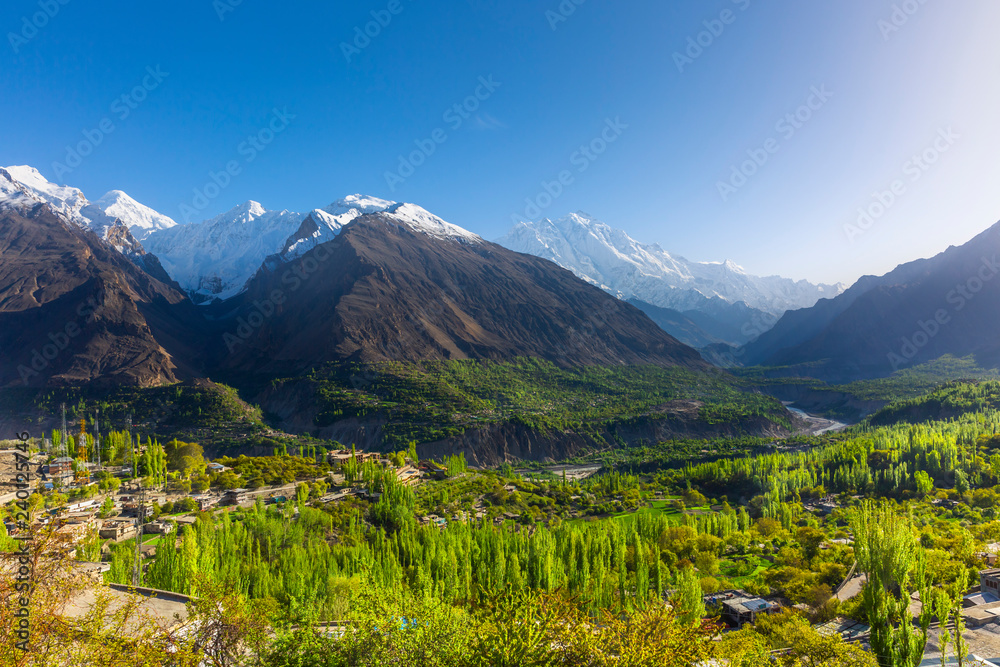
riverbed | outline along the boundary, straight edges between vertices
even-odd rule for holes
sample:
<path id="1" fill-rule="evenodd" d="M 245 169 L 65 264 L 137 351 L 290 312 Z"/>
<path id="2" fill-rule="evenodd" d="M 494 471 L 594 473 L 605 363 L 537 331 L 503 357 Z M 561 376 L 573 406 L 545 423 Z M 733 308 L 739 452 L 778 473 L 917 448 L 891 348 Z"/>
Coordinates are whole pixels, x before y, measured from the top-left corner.
<path id="1" fill-rule="evenodd" d="M 797 433 L 797 435 L 821 435 L 826 433 L 837 432 L 847 428 L 848 424 L 818 416 L 809 414 L 800 409 L 792 407 L 790 403 L 783 403 L 787 409 L 808 423 L 808 426 Z"/>

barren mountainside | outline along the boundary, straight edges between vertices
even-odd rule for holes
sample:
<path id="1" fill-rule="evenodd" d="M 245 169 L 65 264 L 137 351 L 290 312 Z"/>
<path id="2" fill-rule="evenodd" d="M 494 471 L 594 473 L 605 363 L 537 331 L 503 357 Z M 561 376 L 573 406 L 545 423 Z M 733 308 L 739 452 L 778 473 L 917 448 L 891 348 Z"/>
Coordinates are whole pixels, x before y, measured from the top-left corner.
<path id="1" fill-rule="evenodd" d="M 335 240 L 313 249 L 292 263 L 281 263 L 260 271 L 241 296 L 206 308 L 221 329 L 212 346 L 222 373 L 293 374 L 317 363 L 339 360 L 375 361 L 431 359 L 499 359 L 529 356 L 543 358 L 564 366 L 598 364 L 657 364 L 706 368 L 697 353 L 662 331 L 640 311 L 583 282 L 552 263 L 488 243 L 439 238 L 414 230 L 390 214 L 368 214 L 350 223 Z"/>
<path id="2" fill-rule="evenodd" d="M 1000 222 L 962 246 L 953 247 L 932 258 L 910 262 L 881 277 L 866 276 L 836 299 L 822 301 L 812 308 L 786 313 L 775 327 L 744 348 L 745 363 L 772 366 L 807 366 L 809 375 L 835 381 L 882 376 L 950 354 L 959 357 L 974 355 L 980 367 L 995 368 L 1000 362 Z"/>
<path id="3" fill-rule="evenodd" d="M 200 317 L 185 295 L 148 274 L 93 232 L 69 222 L 42 203 L 29 210 L 0 209 L 0 386 L 76 384 L 97 381 L 146 386 L 172 382 L 198 373 Z"/>

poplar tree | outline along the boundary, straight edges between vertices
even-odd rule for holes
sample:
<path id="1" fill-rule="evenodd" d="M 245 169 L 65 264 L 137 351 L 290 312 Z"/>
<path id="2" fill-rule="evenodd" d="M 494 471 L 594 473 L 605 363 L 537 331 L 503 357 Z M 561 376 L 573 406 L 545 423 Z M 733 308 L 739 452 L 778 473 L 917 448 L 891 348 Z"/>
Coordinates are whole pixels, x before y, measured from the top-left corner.
<path id="1" fill-rule="evenodd" d="M 699 579 L 693 567 L 684 567 L 677 572 L 677 589 L 673 599 L 675 605 L 679 612 L 678 617 L 681 622 L 691 624 L 699 622 L 704 616 L 706 611 Z"/>
<path id="2" fill-rule="evenodd" d="M 916 541 L 910 520 L 897 514 L 892 505 L 886 502 L 865 501 L 852 515 L 850 524 L 854 534 L 854 550 L 859 570 L 868 577 L 862 593 L 862 605 L 871 626 L 871 647 L 881 667 L 916 667 L 921 661 L 926 641 L 926 629 L 916 627 L 908 610 L 911 592 L 919 589 L 922 600 L 929 601 L 930 590 L 926 583 L 923 553 Z"/>

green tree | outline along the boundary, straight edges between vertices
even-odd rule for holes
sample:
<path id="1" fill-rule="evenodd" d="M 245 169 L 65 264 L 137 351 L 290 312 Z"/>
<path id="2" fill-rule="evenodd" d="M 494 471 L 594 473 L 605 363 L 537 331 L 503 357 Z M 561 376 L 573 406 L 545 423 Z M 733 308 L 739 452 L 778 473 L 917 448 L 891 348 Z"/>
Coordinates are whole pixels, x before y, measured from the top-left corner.
<path id="1" fill-rule="evenodd" d="M 706 613 L 702 590 L 697 572 L 691 567 L 683 567 L 677 573 L 677 588 L 673 598 L 673 603 L 678 611 L 678 619 L 682 622 L 690 624 L 699 623 Z"/>
<path id="2" fill-rule="evenodd" d="M 928 599 L 929 589 L 925 584 L 924 560 L 922 551 L 916 541 L 910 520 L 898 515 L 892 505 L 886 502 L 865 501 L 852 515 L 850 522 L 855 538 L 854 548 L 859 570 L 866 575 L 867 581 L 862 592 L 861 606 L 871 626 L 871 645 L 881 667 L 916 667 L 921 660 L 926 642 L 926 630 L 918 633 L 908 609 L 911 593 L 916 589 L 920 590 L 922 599 Z"/>
<path id="3" fill-rule="evenodd" d="M 99 516 L 102 518 L 106 518 L 110 516 L 114 510 L 114 501 L 112 497 L 108 496 L 103 502 L 100 507 L 99 512 Z"/>
<path id="4" fill-rule="evenodd" d="M 918 494 L 925 496 L 933 491 L 933 480 L 927 472 L 921 470 L 915 473 L 914 478 Z"/>
<path id="5" fill-rule="evenodd" d="M 795 534 L 796 538 L 800 545 L 803 553 L 806 559 L 811 562 L 817 554 L 821 545 L 826 537 L 822 531 L 809 526 L 805 526 L 798 529 Z"/>

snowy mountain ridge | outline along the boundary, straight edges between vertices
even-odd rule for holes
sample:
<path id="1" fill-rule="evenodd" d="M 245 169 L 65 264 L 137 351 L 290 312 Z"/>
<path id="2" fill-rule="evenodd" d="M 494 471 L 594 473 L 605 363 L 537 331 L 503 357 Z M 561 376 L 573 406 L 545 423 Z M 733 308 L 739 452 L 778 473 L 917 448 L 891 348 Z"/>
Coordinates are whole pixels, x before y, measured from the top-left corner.
<path id="1" fill-rule="evenodd" d="M 138 202 L 127 194 L 119 190 L 112 190 L 93 203 L 107 215 L 122 221 L 129 229 L 135 238 L 141 242 L 148 238 L 152 234 L 178 225 L 174 220 Z"/>
<path id="2" fill-rule="evenodd" d="M 446 221 L 413 204 L 395 202 L 358 194 L 339 199 L 328 206 L 305 213 L 269 210 L 251 200 L 215 217 L 199 223 L 182 225 L 135 200 L 120 190 L 112 190 L 95 202 L 90 202 L 79 189 L 51 183 L 31 166 L 0 167 L 0 206 L 28 208 L 44 203 L 78 226 L 92 230 L 123 253 L 133 256 L 148 252 L 156 255 L 169 276 L 198 301 L 224 300 L 240 293 L 269 257 L 290 262 L 315 247 L 336 237 L 344 226 L 363 215 L 379 213 L 388 221 L 422 234 L 467 243 L 482 243 L 481 237 Z"/>
<path id="3" fill-rule="evenodd" d="M 110 233 L 119 223 L 128 229 L 135 241 L 141 241 L 156 231 L 177 225 L 173 220 L 139 203 L 120 190 L 110 191 L 97 201 L 90 202 L 78 188 L 56 185 L 45 179 L 37 169 L 29 166 L 10 166 L 0 169 L 0 205 L 31 207 L 40 203 L 45 203 L 69 220 L 81 227 L 90 229 L 106 240 L 114 240 L 119 250 L 125 251 L 120 244 L 121 233 Z M 129 240 L 126 247 L 130 249 L 134 244 Z"/>
<path id="4" fill-rule="evenodd" d="M 750 275 L 735 262 L 693 262 L 669 253 L 656 244 L 642 244 L 625 232 L 580 212 L 555 220 L 543 219 L 537 222 L 521 222 L 495 242 L 512 250 L 548 259 L 571 271 L 579 277 L 625 299 L 636 299 L 661 307 L 682 311 L 699 309 L 706 299 L 719 298 L 729 303 L 742 302 L 751 307 L 775 315 L 791 310 L 813 306 L 819 299 L 834 297 L 844 291 L 845 285 L 815 285 L 806 281 L 796 281 L 776 276 L 760 277 Z"/>
<path id="5" fill-rule="evenodd" d="M 259 202 L 249 201 L 202 223 L 178 226 L 152 233 L 143 244 L 147 250 L 158 257 L 168 274 L 199 301 L 224 300 L 239 294 L 264 263 L 272 258 L 290 262 L 318 245 L 334 239 L 346 225 L 363 215 L 381 213 L 388 219 L 417 232 L 440 238 L 447 238 L 469 243 L 483 242 L 479 236 L 441 219 L 416 205 L 388 201 L 362 195 L 352 195 L 322 208 L 305 213 L 267 210 Z"/>

